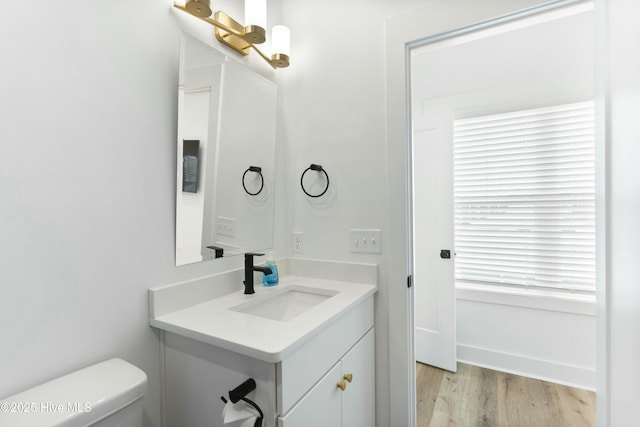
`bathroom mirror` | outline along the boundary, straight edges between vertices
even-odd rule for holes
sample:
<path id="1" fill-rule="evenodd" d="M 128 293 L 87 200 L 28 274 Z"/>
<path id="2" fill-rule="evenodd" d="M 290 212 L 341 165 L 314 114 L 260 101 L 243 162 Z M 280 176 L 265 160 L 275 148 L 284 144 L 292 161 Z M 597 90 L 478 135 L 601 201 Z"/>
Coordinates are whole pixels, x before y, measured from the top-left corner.
<path id="1" fill-rule="evenodd" d="M 178 111 L 176 211 L 176 266 L 272 248 L 273 238 L 275 140 L 276 122 L 276 84 L 228 58 L 210 46 L 183 32 L 180 36 L 180 58 Z"/>

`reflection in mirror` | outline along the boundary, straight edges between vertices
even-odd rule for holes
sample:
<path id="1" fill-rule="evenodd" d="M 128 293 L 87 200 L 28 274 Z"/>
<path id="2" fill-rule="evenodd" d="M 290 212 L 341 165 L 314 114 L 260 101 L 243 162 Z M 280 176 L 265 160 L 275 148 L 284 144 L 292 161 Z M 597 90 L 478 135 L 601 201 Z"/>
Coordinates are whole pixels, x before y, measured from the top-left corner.
<path id="1" fill-rule="evenodd" d="M 178 114 L 176 224 L 176 266 L 271 248 L 273 238 L 276 99 L 276 87 L 275 83 L 232 61 L 215 49 L 185 33 L 181 33 Z"/>

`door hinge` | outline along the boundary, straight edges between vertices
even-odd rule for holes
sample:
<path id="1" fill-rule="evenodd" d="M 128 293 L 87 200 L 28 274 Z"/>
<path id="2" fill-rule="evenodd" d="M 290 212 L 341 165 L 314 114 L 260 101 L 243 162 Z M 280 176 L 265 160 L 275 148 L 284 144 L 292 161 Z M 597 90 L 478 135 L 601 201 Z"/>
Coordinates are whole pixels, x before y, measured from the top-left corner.
<path id="1" fill-rule="evenodd" d="M 409 275 L 407 278 L 407 287 L 410 288 L 412 287 L 412 275 Z"/>

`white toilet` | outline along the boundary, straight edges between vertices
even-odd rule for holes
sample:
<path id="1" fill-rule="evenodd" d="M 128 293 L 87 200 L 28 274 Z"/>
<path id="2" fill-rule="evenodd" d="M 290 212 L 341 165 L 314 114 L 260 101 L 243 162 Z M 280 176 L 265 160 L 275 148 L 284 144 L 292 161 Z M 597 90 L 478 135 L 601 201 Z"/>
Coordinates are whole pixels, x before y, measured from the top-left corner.
<path id="1" fill-rule="evenodd" d="M 103 427 L 142 427 L 142 398 L 147 389 L 147 376 L 143 371 L 119 358 L 115 358 L 82 369 L 12 396 L 0 400 L 0 427 L 82 427 L 86 426 Z"/>

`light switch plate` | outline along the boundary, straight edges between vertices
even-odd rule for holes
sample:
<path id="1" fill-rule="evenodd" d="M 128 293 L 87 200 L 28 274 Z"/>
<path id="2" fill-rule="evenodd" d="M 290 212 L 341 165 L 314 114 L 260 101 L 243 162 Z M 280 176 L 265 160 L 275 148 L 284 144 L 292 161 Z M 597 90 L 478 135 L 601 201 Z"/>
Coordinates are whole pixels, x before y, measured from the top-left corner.
<path id="1" fill-rule="evenodd" d="M 232 218 L 217 216 L 217 222 L 216 229 L 218 234 L 224 236 L 231 237 L 235 237 L 236 229 L 236 220 Z"/>
<path id="2" fill-rule="evenodd" d="M 358 253 L 373 253 L 382 254 L 381 229 L 350 229 L 351 237 L 351 252 Z"/>

